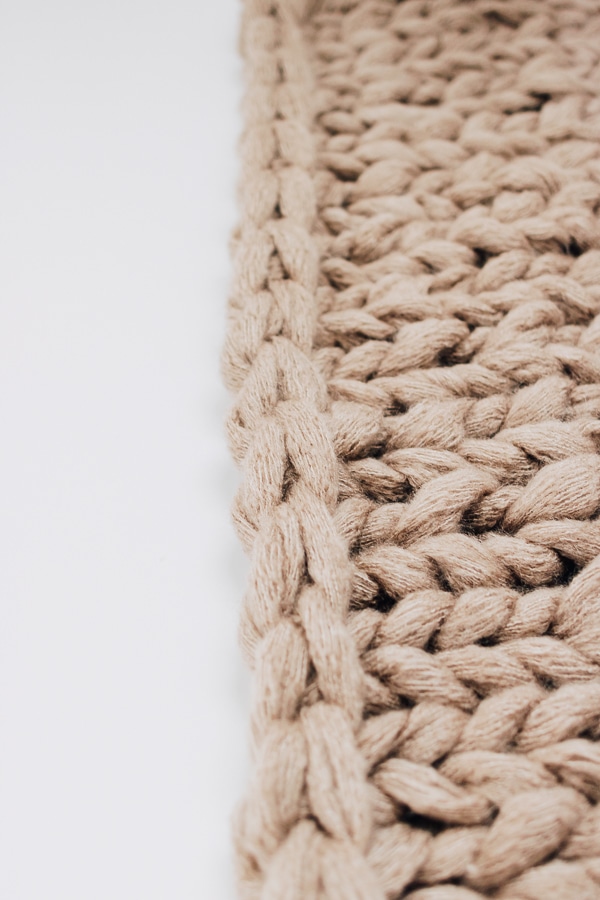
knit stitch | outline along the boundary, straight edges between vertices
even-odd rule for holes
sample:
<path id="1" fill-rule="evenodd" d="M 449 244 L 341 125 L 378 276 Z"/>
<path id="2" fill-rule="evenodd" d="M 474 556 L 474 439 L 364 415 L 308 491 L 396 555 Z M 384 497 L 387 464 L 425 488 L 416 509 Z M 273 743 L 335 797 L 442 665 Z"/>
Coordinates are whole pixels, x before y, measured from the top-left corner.
<path id="1" fill-rule="evenodd" d="M 469 900 L 599 900 L 600 892 L 600 368 L 600 2 L 588 0 L 244 0 L 242 40 L 247 76 L 241 181 L 242 215 L 235 242 L 236 273 L 223 367 L 236 398 L 229 422 L 230 443 L 244 476 L 233 515 L 252 562 L 241 625 L 242 644 L 254 673 L 252 728 L 254 774 L 234 827 L 241 894 L 244 900 Z"/>

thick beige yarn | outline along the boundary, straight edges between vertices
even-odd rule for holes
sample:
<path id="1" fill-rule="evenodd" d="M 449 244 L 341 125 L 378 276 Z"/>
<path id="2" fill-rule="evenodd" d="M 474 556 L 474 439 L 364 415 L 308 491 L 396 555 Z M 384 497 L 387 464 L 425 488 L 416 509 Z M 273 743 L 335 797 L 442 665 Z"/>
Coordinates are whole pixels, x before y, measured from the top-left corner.
<path id="1" fill-rule="evenodd" d="M 242 622 L 243 643 L 254 670 L 254 778 L 235 823 L 241 897 L 253 900 L 475 900 L 598 900 L 600 894 L 600 357 L 600 5 L 596 0 L 327 0 L 245 0 L 243 36 L 248 82 L 242 155 L 243 218 L 236 239 L 237 272 L 225 358 L 226 380 L 237 396 L 230 423 L 231 446 L 245 473 L 234 515 L 253 562 Z"/>

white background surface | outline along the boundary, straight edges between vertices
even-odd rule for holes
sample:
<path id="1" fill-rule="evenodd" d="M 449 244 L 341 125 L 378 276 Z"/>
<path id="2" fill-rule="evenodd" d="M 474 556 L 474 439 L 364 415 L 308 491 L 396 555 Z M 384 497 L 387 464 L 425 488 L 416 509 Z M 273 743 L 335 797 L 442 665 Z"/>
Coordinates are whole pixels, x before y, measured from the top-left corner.
<path id="1" fill-rule="evenodd" d="M 237 618 L 245 567 L 228 519 L 234 476 L 221 431 L 227 402 L 218 371 L 229 276 L 228 237 L 233 224 L 241 71 L 237 56 L 238 3 L 233 0 L 18 0 L 0 9 L 0 897 L 5 900 L 183 900 L 233 897 L 228 817 L 246 779 L 246 675 L 237 650 Z"/>

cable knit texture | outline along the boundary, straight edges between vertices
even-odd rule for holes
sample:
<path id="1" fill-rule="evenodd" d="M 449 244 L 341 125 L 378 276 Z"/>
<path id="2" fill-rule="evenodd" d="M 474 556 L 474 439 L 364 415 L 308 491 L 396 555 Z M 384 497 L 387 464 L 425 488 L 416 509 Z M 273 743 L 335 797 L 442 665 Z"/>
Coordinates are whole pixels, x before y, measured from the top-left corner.
<path id="1" fill-rule="evenodd" d="M 234 822 L 241 897 L 245 900 L 446 900 L 599 900 L 600 889 L 600 261 L 600 2 L 590 0 L 244 0 L 242 36 L 247 76 L 241 182 L 242 214 L 235 240 L 236 273 L 223 367 L 236 398 L 228 424 L 232 451 L 244 474 L 234 513 L 240 536 L 252 557 L 241 625 L 242 644 L 254 674 L 252 781 Z"/>

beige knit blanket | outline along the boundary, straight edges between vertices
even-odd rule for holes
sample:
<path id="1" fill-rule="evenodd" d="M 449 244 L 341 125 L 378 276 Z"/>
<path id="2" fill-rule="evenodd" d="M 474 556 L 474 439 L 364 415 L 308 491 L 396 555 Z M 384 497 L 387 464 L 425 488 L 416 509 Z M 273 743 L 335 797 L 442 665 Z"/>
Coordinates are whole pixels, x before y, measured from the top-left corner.
<path id="1" fill-rule="evenodd" d="M 236 526 L 253 560 L 240 633 L 254 672 L 253 779 L 235 822 L 241 896 L 253 900 L 476 900 L 599 900 L 600 880 L 600 444 L 600 3 L 595 0 L 358 0 L 245 0 L 243 36 L 248 81 L 242 154 L 242 219 L 236 239 L 236 276 L 225 362 L 227 382 L 236 393 L 229 438 L 245 477 L 235 505 Z"/>

